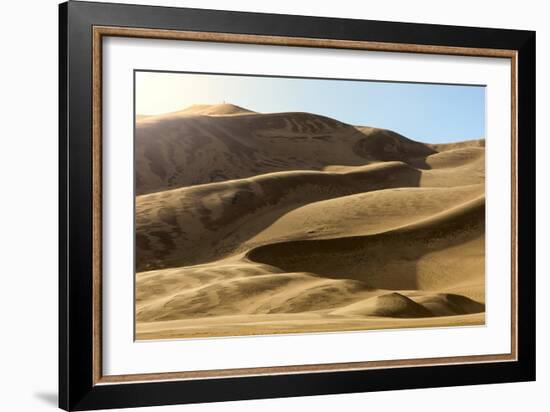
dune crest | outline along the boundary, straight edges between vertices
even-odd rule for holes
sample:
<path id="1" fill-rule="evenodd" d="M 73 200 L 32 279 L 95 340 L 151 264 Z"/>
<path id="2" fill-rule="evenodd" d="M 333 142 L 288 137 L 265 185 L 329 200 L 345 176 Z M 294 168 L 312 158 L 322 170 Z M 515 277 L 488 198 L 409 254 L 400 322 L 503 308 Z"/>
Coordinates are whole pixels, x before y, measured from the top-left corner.
<path id="1" fill-rule="evenodd" d="M 255 112 L 252 111 L 237 105 L 226 103 L 219 104 L 199 104 L 193 105 L 181 111 L 181 113 L 186 113 L 198 115 L 218 116 L 223 115 L 250 114 Z"/>
<path id="2" fill-rule="evenodd" d="M 136 338 L 149 339 L 443 326 L 479 325 L 485 322 L 485 148 L 484 139 L 445 144 L 422 144 L 388 130 L 349 125 L 324 116 L 297 112 L 262 114 L 228 103 L 213 105 L 194 105 L 181 111 L 157 116 L 138 116 L 136 122 Z"/>

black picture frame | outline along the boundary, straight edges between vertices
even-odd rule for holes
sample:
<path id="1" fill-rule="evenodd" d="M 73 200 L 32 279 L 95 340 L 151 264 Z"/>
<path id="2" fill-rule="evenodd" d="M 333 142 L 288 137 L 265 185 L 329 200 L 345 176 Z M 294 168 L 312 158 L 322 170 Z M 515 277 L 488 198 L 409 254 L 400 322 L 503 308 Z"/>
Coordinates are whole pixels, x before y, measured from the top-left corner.
<path id="1" fill-rule="evenodd" d="M 66 410 L 84 410 L 313 395 L 527 381 L 535 380 L 535 82 L 535 31 L 526 31 L 281 15 L 70 1 L 59 6 L 59 301 L 59 406 Z M 320 372 L 110 384 L 104 385 L 94 383 L 93 317 L 94 307 L 92 265 L 93 256 L 92 107 L 92 30 L 94 26 L 104 26 L 262 35 L 440 46 L 512 50 L 517 52 L 517 271 L 517 361 L 422 366 L 345 371 Z"/>

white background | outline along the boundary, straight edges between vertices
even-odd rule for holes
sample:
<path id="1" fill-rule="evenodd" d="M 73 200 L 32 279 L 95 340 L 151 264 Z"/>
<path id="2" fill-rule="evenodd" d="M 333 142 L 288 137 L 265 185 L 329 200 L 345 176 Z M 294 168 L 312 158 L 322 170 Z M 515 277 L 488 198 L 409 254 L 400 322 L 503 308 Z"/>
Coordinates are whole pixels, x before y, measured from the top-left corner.
<path id="1" fill-rule="evenodd" d="M 8 411 L 42 411 L 55 409 L 57 382 L 57 2 L 48 0 L 5 3 L 1 7 L 2 64 L 0 68 L 1 150 L 0 173 L 3 193 L 0 214 L 2 262 L 2 292 L 0 302 L 2 326 L 0 358 L 1 409 Z M 550 360 L 548 352 L 550 333 L 550 303 L 543 293 L 550 290 L 549 263 L 543 259 L 549 241 L 543 235 L 550 227 L 549 217 L 544 213 L 550 199 L 543 176 L 550 176 L 550 168 L 548 160 L 550 124 L 543 114 L 549 112 L 549 72 L 550 29 L 544 2 L 538 0 L 496 1 L 463 0 L 459 2 L 411 1 L 360 2 L 349 0 L 333 2 L 283 0 L 264 2 L 239 0 L 179 1 L 159 1 L 149 0 L 149 4 L 166 4 L 196 7 L 430 23 L 532 29 L 537 31 L 537 140 L 538 197 L 537 201 L 538 253 L 537 272 L 538 382 L 530 383 L 299 398 L 151 408 L 142 410 L 212 411 L 344 410 L 349 411 L 406 409 L 410 411 L 472 411 L 485 409 L 507 411 L 528 409 L 544 411 L 548 406 L 547 390 L 550 386 Z"/>
<path id="2" fill-rule="evenodd" d="M 294 48 L 254 45 L 207 44 L 203 42 L 177 42 L 166 40 L 107 38 L 103 43 L 104 117 L 103 165 L 105 176 L 103 195 L 104 218 L 103 247 L 103 339 L 104 373 L 108 375 L 258 367 L 304 364 L 337 363 L 381 360 L 510 353 L 510 227 L 502 224 L 510 219 L 511 184 L 502 181 L 502 176 L 510 176 L 510 85 L 511 67 L 510 60 L 459 56 L 444 56 L 304 48 L 298 51 Z M 473 84 L 486 84 L 486 125 L 487 159 L 486 172 L 488 213 L 486 224 L 486 325 L 474 327 L 407 329 L 384 331 L 265 336 L 207 339 L 190 339 L 155 342 L 134 342 L 134 294 L 133 211 L 134 204 L 133 181 L 133 68 L 143 68 L 161 70 L 213 72 L 220 69 L 219 61 L 224 61 L 223 71 L 227 73 L 246 73 L 299 76 Z M 325 348 L 344 348 L 345 351 L 329 351 Z M 407 345 L 395 344 L 407 340 Z"/>

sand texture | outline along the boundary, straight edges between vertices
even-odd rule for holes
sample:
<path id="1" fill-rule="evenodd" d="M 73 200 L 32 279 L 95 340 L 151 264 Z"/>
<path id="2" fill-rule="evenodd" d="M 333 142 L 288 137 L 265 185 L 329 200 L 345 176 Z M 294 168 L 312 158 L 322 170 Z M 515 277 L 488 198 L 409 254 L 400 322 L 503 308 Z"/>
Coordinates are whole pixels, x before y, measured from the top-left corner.
<path id="1" fill-rule="evenodd" d="M 485 140 L 431 145 L 413 141 L 392 131 L 345 124 L 333 119 L 308 113 L 259 114 L 231 104 L 215 105 L 196 105 L 178 112 L 136 118 L 135 155 L 136 181 L 136 339 L 154 339 L 446 326 L 479 325 L 485 323 Z"/>

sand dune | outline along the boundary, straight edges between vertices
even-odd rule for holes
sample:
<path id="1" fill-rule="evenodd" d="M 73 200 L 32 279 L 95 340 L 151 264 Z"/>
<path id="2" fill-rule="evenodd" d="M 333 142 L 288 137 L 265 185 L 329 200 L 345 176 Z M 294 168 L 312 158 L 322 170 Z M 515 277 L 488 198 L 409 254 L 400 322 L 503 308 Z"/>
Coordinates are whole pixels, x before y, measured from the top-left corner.
<path id="1" fill-rule="evenodd" d="M 197 115 L 201 115 L 216 116 L 251 114 L 255 112 L 239 106 L 226 103 L 221 104 L 213 105 L 198 104 L 194 105 L 187 108 L 179 113 L 184 113 Z"/>
<path id="2" fill-rule="evenodd" d="M 428 144 L 428 146 L 437 152 L 443 152 L 448 150 L 475 147 L 485 148 L 485 139 L 472 139 L 474 140 L 469 140 L 458 142 L 449 143 L 433 144 Z"/>
<path id="3" fill-rule="evenodd" d="M 393 292 L 365 299 L 337 309 L 330 314 L 337 315 L 374 316 L 396 318 L 414 318 L 448 316 L 462 315 L 472 313 L 479 313 L 484 311 L 484 305 L 468 298 L 463 296 L 452 294 L 438 294 L 415 296 L 411 297 L 395 292 Z"/>
<path id="4" fill-rule="evenodd" d="M 136 188 L 137 194 L 156 192 L 168 189 L 243 178 L 279 171 L 322 170 L 329 165 L 362 166 L 373 162 L 398 160 L 407 162 L 423 158 L 437 151 L 424 144 L 413 141 L 388 130 L 362 127 L 358 128 L 326 117 L 307 113 L 285 113 L 261 114 L 250 112 L 241 112 L 236 108 L 228 108 L 202 106 L 160 116 L 150 116 L 137 120 L 135 139 Z M 233 111 L 242 115 L 225 114 Z"/>
<path id="5" fill-rule="evenodd" d="M 208 184 L 138 196 L 136 200 L 136 242 L 140 250 L 137 260 L 138 270 L 202 263 L 220 258 L 238 249 L 247 239 L 256 235 L 286 213 L 300 206 L 321 200 L 388 187 L 417 186 L 419 179 L 418 171 L 400 162 L 387 162 L 358 168 L 348 172 L 338 173 L 308 171 L 272 173 L 251 178 Z"/>
<path id="6" fill-rule="evenodd" d="M 483 196 L 412 224 L 373 235 L 316 240 L 300 240 L 270 244 L 253 249 L 246 254 L 248 259 L 280 268 L 286 271 L 301 271 L 317 273 L 333 278 L 345 278 L 363 281 L 370 287 L 392 290 L 409 289 L 430 289 L 434 281 L 438 288 L 454 285 L 455 276 L 433 276 L 443 270 L 459 274 L 463 265 L 467 265 L 470 258 L 477 262 L 483 255 L 483 249 L 478 247 L 479 253 L 466 252 L 483 237 L 485 210 Z M 437 260 L 433 258 L 421 265 L 417 264 L 425 255 L 447 250 L 453 246 L 453 253 L 461 257 L 457 260 L 445 259 L 446 268 L 441 268 Z M 462 250 L 457 254 L 457 246 Z"/>
<path id="7" fill-rule="evenodd" d="M 309 171 L 273 173 L 254 177 L 172 190 L 136 197 L 136 241 L 141 250 L 137 258 L 137 271 L 184 265 L 196 264 L 218 259 L 245 248 L 249 239 L 255 242 L 273 241 L 278 238 L 287 238 L 293 232 L 302 237 L 328 236 L 342 230 L 350 234 L 365 226 L 379 226 L 378 231 L 390 227 L 402 218 L 407 219 L 429 215 L 459 201 L 469 198 L 471 193 L 483 193 L 483 178 L 478 176 L 468 167 L 464 168 L 465 180 L 473 185 L 430 189 L 412 189 L 423 183 L 436 187 L 451 181 L 462 180 L 454 169 L 422 171 L 401 162 L 384 162 L 360 167 L 346 168 L 338 172 L 319 172 Z M 280 218 L 290 223 L 284 229 L 279 221 L 273 230 L 270 226 Z M 305 218 L 308 223 L 307 228 L 301 227 Z M 318 215 L 332 222 L 319 221 Z M 318 203 L 327 199 L 336 199 L 332 202 Z M 355 197 L 341 197 L 360 193 Z M 344 215 L 339 214 L 344 211 L 350 211 Z M 397 188 L 391 192 L 387 188 Z"/>
<path id="8" fill-rule="evenodd" d="M 347 236 L 354 236 L 379 233 L 408 224 L 442 211 L 464 201 L 481 195 L 484 189 L 482 185 L 472 185 L 452 188 L 430 188 L 402 187 L 394 189 L 378 190 L 321 201 L 311 203 L 288 212 L 252 239 L 247 241 L 247 245 L 257 245 L 296 239 L 325 239 L 337 237 L 343 233 Z M 307 223 L 307 230 L 305 234 L 303 223 Z"/>
<path id="9" fill-rule="evenodd" d="M 197 105 L 175 113 L 137 118 L 136 130 L 136 330 L 138 339 L 369 329 L 377 328 L 483 324 L 484 320 L 484 217 L 484 140 L 436 145 L 418 143 L 388 130 L 352 126 L 321 116 L 305 113 L 259 114 L 231 104 Z"/>

